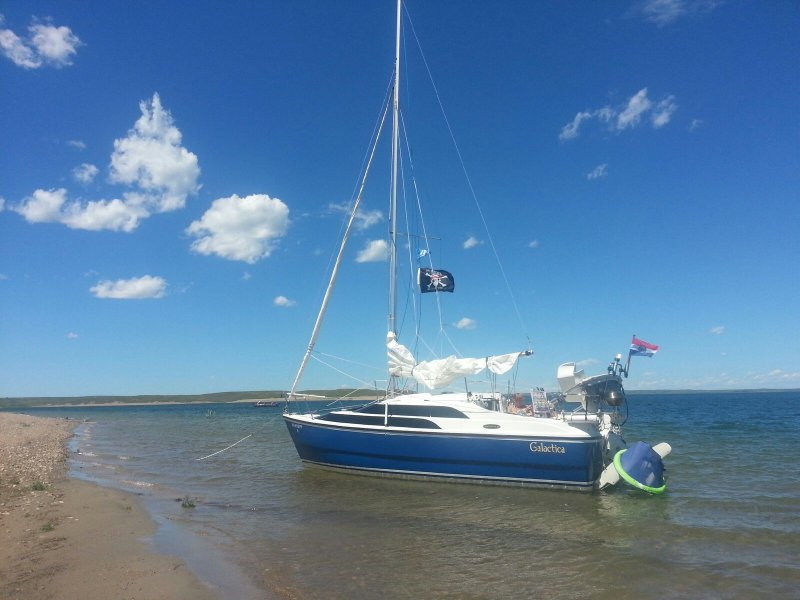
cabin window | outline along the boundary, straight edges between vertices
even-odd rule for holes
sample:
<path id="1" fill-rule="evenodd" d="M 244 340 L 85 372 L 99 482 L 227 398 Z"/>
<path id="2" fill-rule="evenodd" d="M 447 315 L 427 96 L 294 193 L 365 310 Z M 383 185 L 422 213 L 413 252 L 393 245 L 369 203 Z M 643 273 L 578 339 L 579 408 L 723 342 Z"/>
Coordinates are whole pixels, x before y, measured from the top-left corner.
<path id="1" fill-rule="evenodd" d="M 456 409 L 448 406 L 414 405 L 389 405 L 389 415 L 419 417 L 458 418 L 462 419 L 467 418 L 467 415 Z M 381 404 L 374 404 L 357 409 L 357 412 L 374 415 L 385 415 L 385 405 Z"/>
<path id="2" fill-rule="evenodd" d="M 372 415 L 348 413 L 331 413 L 318 417 L 317 420 L 341 423 L 346 423 L 379 426 L 384 426 L 384 415 Z M 418 418 L 412 418 L 401 416 L 396 417 L 390 416 L 388 420 L 388 425 L 394 427 L 399 427 L 421 429 L 440 429 L 440 427 L 433 422 L 426 419 Z"/>

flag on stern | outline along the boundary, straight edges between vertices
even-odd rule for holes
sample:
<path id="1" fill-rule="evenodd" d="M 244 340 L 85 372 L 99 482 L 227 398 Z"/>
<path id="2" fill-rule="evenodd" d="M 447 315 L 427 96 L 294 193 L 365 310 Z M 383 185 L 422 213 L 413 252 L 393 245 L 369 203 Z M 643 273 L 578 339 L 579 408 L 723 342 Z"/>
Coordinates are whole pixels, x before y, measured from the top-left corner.
<path id="1" fill-rule="evenodd" d="M 651 357 L 659 350 L 659 346 L 639 339 L 634 334 L 629 352 L 629 356 L 642 356 Z"/>
<path id="2" fill-rule="evenodd" d="M 418 282 L 421 293 L 436 292 L 454 292 L 454 280 L 452 274 L 444 270 L 424 268 L 418 269 Z"/>

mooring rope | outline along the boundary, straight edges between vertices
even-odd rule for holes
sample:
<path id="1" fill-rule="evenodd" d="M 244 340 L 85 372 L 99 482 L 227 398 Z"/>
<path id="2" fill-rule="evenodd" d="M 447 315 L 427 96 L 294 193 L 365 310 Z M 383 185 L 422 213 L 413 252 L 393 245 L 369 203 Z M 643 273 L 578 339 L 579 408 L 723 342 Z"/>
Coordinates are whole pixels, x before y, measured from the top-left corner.
<path id="1" fill-rule="evenodd" d="M 225 451 L 235 446 L 253 435 L 252 433 L 246 436 L 238 441 L 221 450 L 200 458 L 195 459 L 199 461 L 212 457 Z"/>

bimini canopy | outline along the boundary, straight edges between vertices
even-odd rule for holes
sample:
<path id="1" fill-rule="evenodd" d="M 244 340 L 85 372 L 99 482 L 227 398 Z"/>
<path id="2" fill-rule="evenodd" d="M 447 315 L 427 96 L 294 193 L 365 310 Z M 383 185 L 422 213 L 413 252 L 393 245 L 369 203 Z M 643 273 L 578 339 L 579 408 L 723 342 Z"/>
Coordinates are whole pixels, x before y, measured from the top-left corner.
<path id="1" fill-rule="evenodd" d="M 520 356 L 529 354 L 529 352 L 518 352 L 481 358 L 459 358 L 455 356 L 434 360 L 417 362 L 411 352 L 404 346 L 397 341 L 394 333 L 389 332 L 387 338 L 387 345 L 389 372 L 391 376 L 404 377 L 411 377 L 429 389 L 436 389 L 444 387 L 460 377 L 476 374 L 486 369 L 495 374 L 504 374 L 512 368 Z"/>

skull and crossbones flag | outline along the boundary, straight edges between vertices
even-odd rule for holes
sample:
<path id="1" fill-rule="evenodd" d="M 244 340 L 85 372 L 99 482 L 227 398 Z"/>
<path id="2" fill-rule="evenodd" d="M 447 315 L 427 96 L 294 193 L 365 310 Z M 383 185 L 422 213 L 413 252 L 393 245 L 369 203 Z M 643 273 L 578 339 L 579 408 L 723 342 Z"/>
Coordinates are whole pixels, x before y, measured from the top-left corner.
<path id="1" fill-rule="evenodd" d="M 420 268 L 418 272 L 418 282 L 421 293 L 436 292 L 454 292 L 454 279 L 451 273 L 443 270 L 424 268 Z"/>

